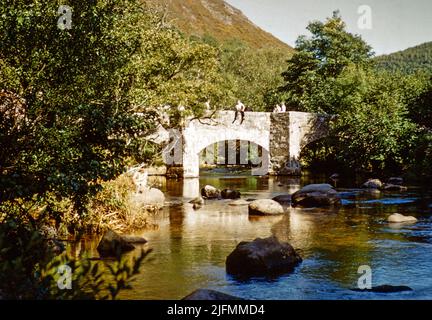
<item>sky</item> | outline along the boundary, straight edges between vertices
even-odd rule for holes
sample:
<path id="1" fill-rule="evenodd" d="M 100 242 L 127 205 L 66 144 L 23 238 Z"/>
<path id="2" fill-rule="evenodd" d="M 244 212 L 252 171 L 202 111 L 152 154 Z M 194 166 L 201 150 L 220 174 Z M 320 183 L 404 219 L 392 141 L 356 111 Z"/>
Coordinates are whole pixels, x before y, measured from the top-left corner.
<path id="1" fill-rule="evenodd" d="M 360 35 L 374 50 L 377 55 L 387 54 L 405 49 L 425 42 L 432 41 L 432 0 L 224 0 L 242 11 L 250 20 L 263 29 L 290 45 L 294 47 L 298 35 L 308 35 L 306 28 L 308 22 L 315 20 L 324 20 L 332 15 L 333 10 L 339 9 L 343 19 L 347 24 L 348 31 Z"/>

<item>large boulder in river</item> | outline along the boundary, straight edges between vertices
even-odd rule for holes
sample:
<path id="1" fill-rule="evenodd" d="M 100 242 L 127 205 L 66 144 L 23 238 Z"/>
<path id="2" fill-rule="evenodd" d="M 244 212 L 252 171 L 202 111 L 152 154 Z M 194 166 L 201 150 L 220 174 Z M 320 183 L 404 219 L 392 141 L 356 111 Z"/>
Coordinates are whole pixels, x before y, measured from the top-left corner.
<path id="1" fill-rule="evenodd" d="M 198 289 L 185 297 L 181 300 L 189 300 L 198 301 L 202 300 L 206 301 L 213 300 L 218 300 L 222 301 L 227 300 L 244 300 L 240 298 L 220 292 L 214 290 L 204 289 Z"/>
<path id="2" fill-rule="evenodd" d="M 284 205 L 289 205 L 291 202 L 291 195 L 289 194 L 285 194 L 277 196 L 271 199 L 281 204 Z"/>
<path id="3" fill-rule="evenodd" d="M 113 257 L 118 256 L 125 252 L 131 251 L 136 248 L 121 236 L 112 230 L 108 230 L 103 236 L 97 248 L 97 252 L 98 251 L 101 257 Z"/>
<path id="4" fill-rule="evenodd" d="M 259 199 L 254 201 L 249 204 L 249 214 L 252 215 L 258 215 L 262 216 L 267 215 L 276 215 L 283 214 L 284 210 L 282 206 L 277 202 L 273 200 L 269 199 Z"/>
<path id="5" fill-rule="evenodd" d="M 405 216 L 401 214 L 397 213 L 395 213 L 388 217 L 387 220 L 390 223 L 414 223 L 418 221 L 415 217 L 411 216 Z"/>
<path id="6" fill-rule="evenodd" d="M 369 179 L 369 180 L 365 182 L 362 186 L 362 188 L 371 189 L 381 189 L 383 187 L 383 183 L 378 179 Z"/>
<path id="7" fill-rule="evenodd" d="M 264 239 L 258 238 L 250 242 L 243 242 L 239 243 L 233 252 L 226 258 L 226 269 L 227 273 L 240 277 L 263 276 L 280 274 L 290 272 L 303 260 L 301 258 L 290 244 L 285 242 L 280 242 L 275 236 Z"/>
<path id="8" fill-rule="evenodd" d="M 312 184 L 304 187 L 300 190 L 296 192 L 292 195 L 292 206 L 311 207 L 326 207 L 341 204 L 341 198 L 337 191 L 329 184 Z"/>
<path id="9" fill-rule="evenodd" d="M 238 199 L 242 196 L 241 195 L 240 191 L 227 189 L 223 189 L 225 190 L 222 190 L 221 195 L 223 199 Z"/>
<path id="10" fill-rule="evenodd" d="M 220 197 L 220 190 L 210 185 L 205 185 L 201 190 L 201 194 L 204 198 L 211 199 L 216 199 Z"/>

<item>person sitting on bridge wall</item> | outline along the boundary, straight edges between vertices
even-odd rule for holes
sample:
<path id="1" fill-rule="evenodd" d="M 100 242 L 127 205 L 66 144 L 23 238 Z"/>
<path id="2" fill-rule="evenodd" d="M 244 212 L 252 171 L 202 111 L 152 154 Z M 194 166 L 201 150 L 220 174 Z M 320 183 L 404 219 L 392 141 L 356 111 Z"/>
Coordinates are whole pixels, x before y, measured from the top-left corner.
<path id="1" fill-rule="evenodd" d="M 286 107 L 285 103 L 280 104 L 282 105 L 277 104 L 275 108 L 273 109 L 273 113 L 281 113 L 286 112 Z"/>
<path id="2" fill-rule="evenodd" d="M 240 124 L 242 124 L 244 120 L 244 113 L 246 110 L 246 108 L 244 104 L 239 100 L 238 99 L 237 104 L 235 107 L 236 111 L 235 113 L 235 117 L 232 123 L 234 123 L 237 119 L 238 114 L 240 113 L 241 117 L 241 121 Z M 249 108 L 248 112 L 250 110 Z"/>

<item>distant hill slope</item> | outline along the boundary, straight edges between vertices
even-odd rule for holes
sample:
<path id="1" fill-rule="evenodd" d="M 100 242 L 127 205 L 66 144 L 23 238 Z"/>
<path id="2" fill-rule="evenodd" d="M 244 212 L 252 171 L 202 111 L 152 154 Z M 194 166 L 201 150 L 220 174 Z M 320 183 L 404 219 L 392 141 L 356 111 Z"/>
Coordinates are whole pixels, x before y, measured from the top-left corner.
<path id="1" fill-rule="evenodd" d="M 432 73 L 432 42 L 429 42 L 401 51 L 392 54 L 379 56 L 375 58 L 376 63 L 378 68 L 387 70 L 392 71 L 401 71 L 405 73 L 411 73 L 415 72 L 419 70 L 424 70 L 428 71 Z"/>
<path id="2" fill-rule="evenodd" d="M 239 10 L 222 0 L 145 0 L 146 2 L 151 3 L 161 8 L 167 8 L 168 16 L 168 20 L 170 21 L 183 32 L 187 34 L 200 36 L 209 35 L 220 41 L 235 39 L 240 40 L 255 48 L 274 47 L 292 50 L 292 48 L 269 33 L 264 31 L 254 24 Z"/>

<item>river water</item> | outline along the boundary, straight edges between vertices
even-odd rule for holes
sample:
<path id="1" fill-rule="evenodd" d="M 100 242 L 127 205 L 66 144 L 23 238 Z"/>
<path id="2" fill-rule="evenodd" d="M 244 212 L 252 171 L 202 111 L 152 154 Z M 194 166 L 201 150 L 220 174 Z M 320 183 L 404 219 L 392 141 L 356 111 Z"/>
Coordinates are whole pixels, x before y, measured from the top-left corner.
<path id="1" fill-rule="evenodd" d="M 327 183 L 325 176 L 304 176 L 298 179 L 283 177 L 258 177 L 214 172 L 210 175 L 182 181 L 160 179 L 155 182 L 167 195 L 167 204 L 163 211 L 151 219 L 159 228 L 136 233 L 148 239 L 147 248 L 152 248 L 151 259 L 143 264 L 141 273 L 133 283 L 133 289 L 122 294 L 122 299 L 179 299 L 199 288 L 210 288 L 247 299 L 432 299 L 432 206 L 431 193 L 421 188 L 411 187 L 405 193 L 386 193 L 376 196 L 355 188 L 356 182 L 347 182 L 337 189 L 343 193 L 343 206 L 338 209 L 296 209 L 288 207 L 285 215 L 274 217 L 249 218 L 247 205 L 231 206 L 232 200 L 207 200 L 205 206 L 195 211 L 187 201 L 199 195 L 200 187 L 209 184 L 222 189 L 227 188 L 240 190 L 244 199 L 271 198 L 280 194 L 293 193 L 302 186 L 311 183 Z M 243 282 L 225 273 L 225 260 L 239 242 L 275 235 L 282 241 L 287 241 L 299 251 L 304 261 L 292 273 L 274 278 L 254 278 Z M 373 286 L 385 284 L 410 286 L 414 291 L 388 294 L 352 291 L 359 279 L 358 268 L 365 265 L 371 266 Z M 396 213 L 416 216 L 419 220 L 417 224 L 391 225 L 385 222 L 389 214 Z"/>

